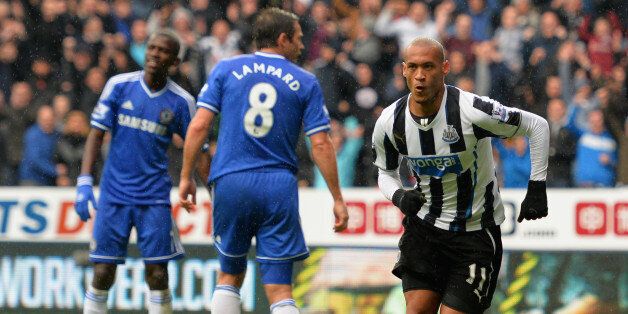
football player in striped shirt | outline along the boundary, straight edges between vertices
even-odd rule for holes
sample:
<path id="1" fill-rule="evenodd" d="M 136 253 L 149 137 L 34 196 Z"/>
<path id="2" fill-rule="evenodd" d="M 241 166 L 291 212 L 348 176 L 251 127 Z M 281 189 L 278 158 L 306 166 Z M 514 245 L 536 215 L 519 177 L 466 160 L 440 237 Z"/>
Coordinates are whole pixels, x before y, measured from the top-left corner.
<path id="1" fill-rule="evenodd" d="M 526 196 L 522 204 L 518 221 L 542 218 L 547 215 L 547 203 L 545 183 L 548 157 L 549 127 L 544 119 L 531 113 L 507 107 L 487 97 L 481 97 L 444 84 L 444 78 L 450 69 L 442 45 L 433 39 L 417 38 L 405 50 L 403 71 L 410 93 L 385 109 L 376 124 L 373 136 L 374 163 L 379 169 L 378 183 L 381 190 L 405 215 L 403 222 L 405 229 L 399 243 L 400 257 L 392 272 L 401 279 L 408 313 L 481 313 L 490 306 L 501 263 L 502 249 L 499 225 L 504 221 L 504 210 L 496 179 L 491 144 L 491 137 L 527 136 L 530 142 L 531 160 L 531 175 Z M 415 188 L 410 190 L 404 189 L 399 178 L 399 162 L 406 161 L 417 181 Z"/>
<path id="2" fill-rule="evenodd" d="M 168 69 L 178 64 L 179 41 L 174 33 L 164 30 L 152 34 L 147 44 L 145 70 L 113 76 L 107 83 L 91 116 L 91 130 L 87 140 L 77 187 L 76 211 L 83 221 L 90 219 L 89 202 L 97 209 L 89 257 L 94 264 L 94 273 L 92 281 L 85 294 L 84 313 L 95 314 L 106 313 L 108 292 L 114 282 L 117 265 L 124 263 L 131 229 L 136 229 L 138 247 L 145 263 L 145 279 L 149 287 L 148 311 L 155 314 L 172 312 L 171 296 L 168 285 L 167 261 L 182 258 L 184 253 L 171 212 L 170 199 L 171 179 L 168 175 L 168 160 L 166 152 L 174 134 L 184 137 L 195 109 L 193 97 L 179 86 L 168 78 Z M 97 205 L 92 189 L 93 178 L 91 174 L 96 157 L 100 152 L 105 132 L 111 132 L 111 140 L 100 184 L 100 195 Z"/>

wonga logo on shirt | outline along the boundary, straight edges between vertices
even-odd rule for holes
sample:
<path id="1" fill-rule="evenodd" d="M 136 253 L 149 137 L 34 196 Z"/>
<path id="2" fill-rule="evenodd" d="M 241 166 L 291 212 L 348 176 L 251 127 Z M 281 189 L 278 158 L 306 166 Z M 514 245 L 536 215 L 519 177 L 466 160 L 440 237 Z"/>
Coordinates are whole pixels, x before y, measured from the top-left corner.
<path id="1" fill-rule="evenodd" d="M 447 156 L 422 157 L 418 158 L 407 157 L 410 166 L 420 175 L 428 175 L 436 177 L 442 177 L 448 173 L 453 173 L 459 175 L 462 171 L 462 165 L 458 156 L 459 155 L 451 155 Z"/>

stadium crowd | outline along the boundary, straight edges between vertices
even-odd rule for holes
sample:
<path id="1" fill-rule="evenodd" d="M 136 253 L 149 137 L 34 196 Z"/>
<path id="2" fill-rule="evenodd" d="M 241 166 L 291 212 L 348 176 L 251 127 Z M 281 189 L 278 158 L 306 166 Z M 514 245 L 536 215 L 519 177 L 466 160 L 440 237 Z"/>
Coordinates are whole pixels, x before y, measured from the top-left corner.
<path id="1" fill-rule="evenodd" d="M 171 70 L 171 78 L 196 96 L 216 62 L 225 58 L 252 51 L 252 22 L 259 9 L 268 6 L 279 6 L 298 14 L 303 30 L 305 47 L 299 63 L 318 77 L 332 121 L 331 137 L 337 150 L 340 180 L 342 187 L 377 185 L 376 168 L 372 166 L 371 137 L 375 121 L 383 109 L 408 91 L 401 67 L 402 47 L 418 36 L 433 37 L 444 44 L 451 67 L 446 83 L 546 117 L 551 131 L 548 181 L 550 187 L 608 187 L 628 184 L 628 105 L 626 73 L 628 69 L 628 5 L 622 0 L 432 0 L 411 2 L 407 0 L 210 0 L 171 1 L 88 0 L 0 0 L 0 185 L 72 186 L 76 184 L 84 145 L 89 129 L 89 117 L 108 78 L 119 73 L 142 70 L 148 36 L 158 28 L 169 27 L 177 33 L 182 42 L 181 65 Z M 503 187 L 527 187 L 530 165 L 526 139 L 518 138 L 511 140 L 493 140 Z M 299 145 L 301 164 L 299 178 L 301 186 L 325 186 L 321 175 L 315 172 L 309 157 L 307 140 Z M 171 174 L 177 183 L 180 166 L 182 141 L 177 140 L 171 150 Z M 410 185 L 412 178 L 405 168 L 404 180 Z"/>

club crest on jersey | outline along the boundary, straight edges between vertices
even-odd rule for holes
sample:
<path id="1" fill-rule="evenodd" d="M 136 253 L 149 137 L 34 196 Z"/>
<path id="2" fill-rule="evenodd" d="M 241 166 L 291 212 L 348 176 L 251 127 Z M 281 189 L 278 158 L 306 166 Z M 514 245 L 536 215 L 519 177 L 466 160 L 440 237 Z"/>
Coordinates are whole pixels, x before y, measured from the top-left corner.
<path id="1" fill-rule="evenodd" d="M 163 125 L 167 125 L 171 123 L 174 117 L 174 113 L 170 110 L 169 109 L 165 109 L 160 112 L 159 121 L 159 123 Z"/>
<path id="2" fill-rule="evenodd" d="M 446 125 L 446 127 L 443 133 L 442 140 L 447 143 L 453 143 L 457 142 L 460 138 L 460 137 L 453 125 Z"/>

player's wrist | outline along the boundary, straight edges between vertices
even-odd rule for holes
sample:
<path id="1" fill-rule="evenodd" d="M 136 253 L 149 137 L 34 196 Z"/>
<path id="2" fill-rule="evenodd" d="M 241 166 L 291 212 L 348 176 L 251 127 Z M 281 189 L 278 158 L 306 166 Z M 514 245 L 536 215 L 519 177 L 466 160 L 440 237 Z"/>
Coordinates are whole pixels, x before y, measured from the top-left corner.
<path id="1" fill-rule="evenodd" d="M 93 186 L 93 178 L 91 175 L 87 174 L 83 174 L 83 175 L 78 176 L 77 181 L 77 187 L 86 186 Z"/>
<path id="2" fill-rule="evenodd" d="M 403 189 L 399 189 L 394 192 L 394 193 L 391 200 L 394 205 L 399 208 L 401 208 L 401 201 L 405 192 L 405 190 Z"/>
<path id="3" fill-rule="evenodd" d="M 531 192 L 545 192 L 546 190 L 546 181 L 529 180 L 528 185 L 528 191 Z"/>

